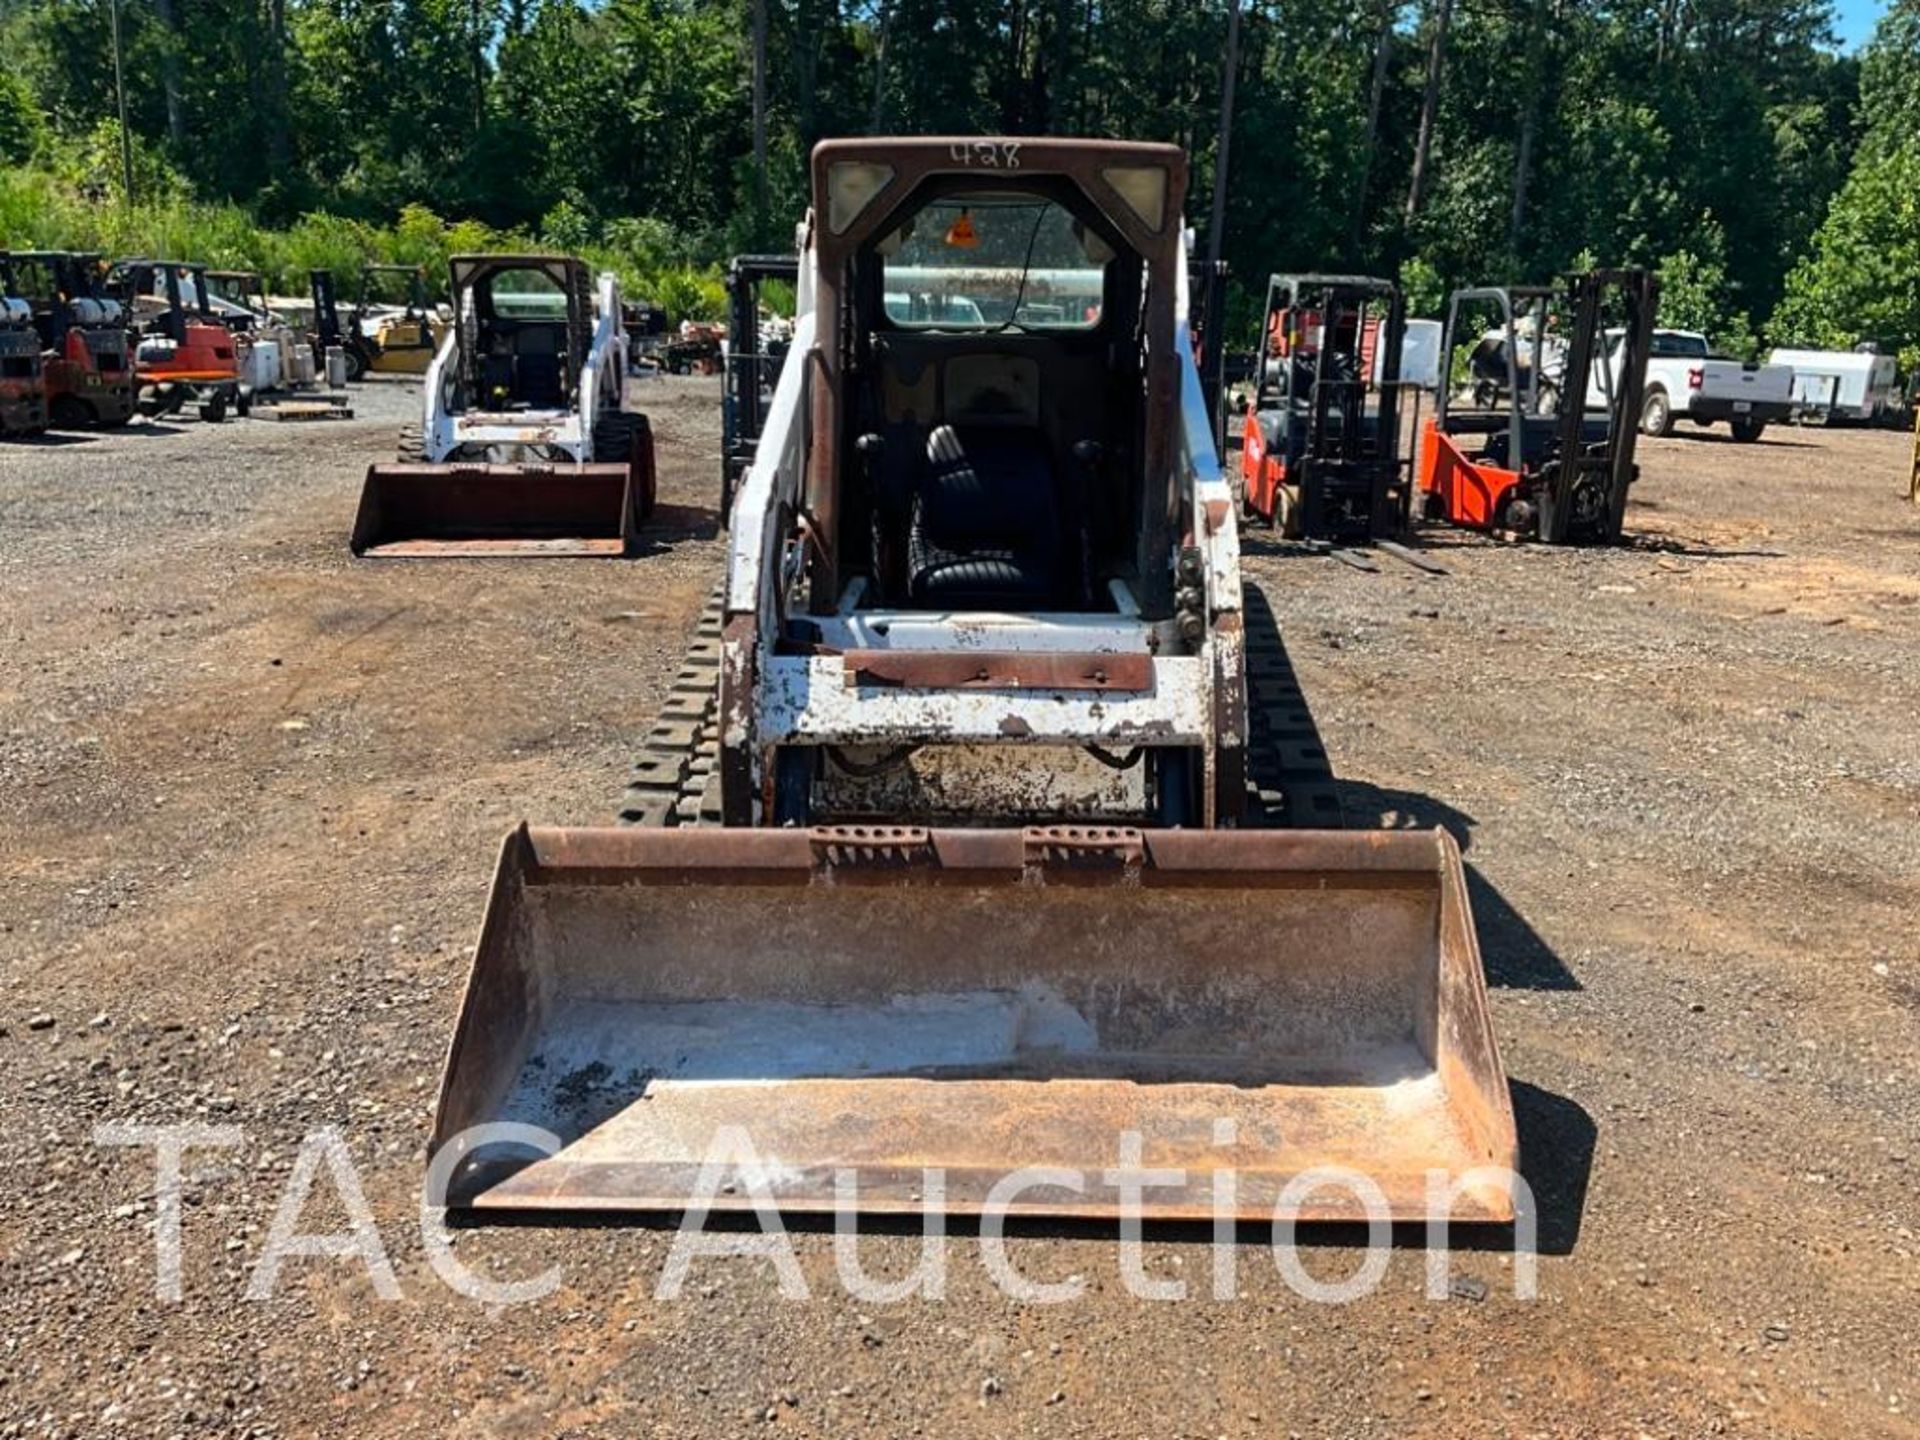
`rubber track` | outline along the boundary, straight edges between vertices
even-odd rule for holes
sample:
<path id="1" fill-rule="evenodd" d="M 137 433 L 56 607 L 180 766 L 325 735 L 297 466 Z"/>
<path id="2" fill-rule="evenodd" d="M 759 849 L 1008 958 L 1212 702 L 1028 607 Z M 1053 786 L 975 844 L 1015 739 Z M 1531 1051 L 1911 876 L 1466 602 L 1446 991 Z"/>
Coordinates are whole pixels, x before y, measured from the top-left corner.
<path id="1" fill-rule="evenodd" d="M 1254 822 L 1284 828 L 1341 828 L 1344 820 L 1338 790 L 1326 751 L 1280 635 L 1279 628 L 1265 594 L 1257 584 L 1243 583 L 1243 606 L 1249 721 L 1249 815 L 1261 817 Z"/>
<path id="2" fill-rule="evenodd" d="M 617 820 L 624 825 L 667 827 L 702 823 L 719 825 L 717 698 L 724 588 L 718 585 L 702 609 L 692 640 L 655 721 L 644 740 L 621 801 Z"/>
<path id="3" fill-rule="evenodd" d="M 1338 828 L 1343 822 L 1338 792 L 1325 751 L 1263 591 L 1250 582 L 1243 587 L 1249 715 L 1248 824 L 1267 827 Z M 719 824 L 717 692 L 723 595 L 717 587 L 701 612 L 692 640 L 659 714 L 643 742 L 620 803 L 618 821 L 624 825 L 664 827 Z"/>

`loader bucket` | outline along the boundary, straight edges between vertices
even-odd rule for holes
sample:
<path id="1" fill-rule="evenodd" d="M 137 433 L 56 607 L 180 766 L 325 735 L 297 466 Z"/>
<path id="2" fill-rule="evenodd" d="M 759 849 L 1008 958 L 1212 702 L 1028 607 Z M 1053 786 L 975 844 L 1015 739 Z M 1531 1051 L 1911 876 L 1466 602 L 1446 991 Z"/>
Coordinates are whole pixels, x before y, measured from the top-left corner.
<path id="1" fill-rule="evenodd" d="M 369 466 L 351 539 L 353 555 L 376 558 L 608 557 L 635 554 L 644 503 L 626 464 L 557 465 L 550 469 L 504 464 L 436 464 L 398 463 Z"/>
<path id="2" fill-rule="evenodd" d="M 837 1171 L 851 1172 L 860 1212 L 919 1212 L 940 1171 L 945 1211 L 977 1215 L 1008 1172 L 1035 1165 L 1069 1172 L 996 1199 L 1010 1215 L 1117 1217 L 1123 1135 L 1139 1136 L 1137 1166 L 1164 1171 L 1140 1196 L 1143 1218 L 1190 1219 L 1270 1219 L 1287 1182 L 1317 1167 L 1338 1166 L 1370 1177 L 1396 1220 L 1428 1215 L 1431 1181 L 1461 1182 L 1449 1213 L 1466 1222 L 1511 1219 L 1516 1140 L 1456 848 L 1444 833 L 842 829 L 519 829 L 506 839 L 444 1079 L 435 1126 L 436 1167 L 454 1177 L 449 1204 L 474 1210 L 650 1211 L 773 1204 L 796 1213 L 834 1209 Z M 1353 1190 L 1327 1185 L 1298 1198 L 1297 1219 L 1361 1219 Z M 476 1128 L 491 1121 L 540 1126 L 554 1138 L 516 1148 L 489 1142 Z"/>

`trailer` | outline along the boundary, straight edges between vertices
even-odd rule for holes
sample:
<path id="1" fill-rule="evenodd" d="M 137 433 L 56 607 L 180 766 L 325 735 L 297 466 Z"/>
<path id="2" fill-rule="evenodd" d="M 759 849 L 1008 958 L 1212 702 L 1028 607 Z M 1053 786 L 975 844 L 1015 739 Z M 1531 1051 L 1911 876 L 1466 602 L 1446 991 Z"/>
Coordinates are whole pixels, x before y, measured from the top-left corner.
<path id="1" fill-rule="evenodd" d="M 1768 363 L 1793 369 L 1793 418 L 1799 423 L 1877 423 L 1898 412 L 1900 399 L 1896 358 L 1870 350 L 1838 351 L 1780 349 L 1772 351 Z"/>

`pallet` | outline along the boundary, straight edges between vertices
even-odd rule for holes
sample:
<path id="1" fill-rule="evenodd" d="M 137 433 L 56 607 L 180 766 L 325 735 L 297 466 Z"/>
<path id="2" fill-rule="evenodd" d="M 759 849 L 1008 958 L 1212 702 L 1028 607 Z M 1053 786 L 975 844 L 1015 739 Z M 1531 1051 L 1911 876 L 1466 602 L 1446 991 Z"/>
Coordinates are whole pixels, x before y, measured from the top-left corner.
<path id="1" fill-rule="evenodd" d="M 254 418 L 284 422 L 336 420 L 350 420 L 355 414 L 350 405 L 325 401 L 287 401 L 268 405 L 255 405 L 250 412 Z"/>

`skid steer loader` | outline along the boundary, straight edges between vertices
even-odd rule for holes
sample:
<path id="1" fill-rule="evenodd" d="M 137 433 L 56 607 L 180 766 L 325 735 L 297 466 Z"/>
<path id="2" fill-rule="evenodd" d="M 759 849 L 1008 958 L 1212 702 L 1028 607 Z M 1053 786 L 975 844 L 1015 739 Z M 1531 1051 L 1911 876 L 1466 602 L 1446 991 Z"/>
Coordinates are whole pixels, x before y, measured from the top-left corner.
<path id="1" fill-rule="evenodd" d="M 945 1210 L 1112 1217 L 1130 1206 L 1116 1164 L 1181 1172 L 1137 1196 L 1142 1217 L 1270 1217 L 1289 1183 L 1301 1218 L 1354 1219 L 1355 1190 L 1309 1183 L 1320 1166 L 1362 1172 L 1392 1217 L 1511 1218 L 1515 1136 L 1457 851 L 1447 835 L 1242 828 L 1247 743 L 1237 536 L 1187 332 L 1183 153 L 1171 146 L 1079 140 L 826 141 L 813 154 L 813 207 L 800 233 L 797 328 L 734 511 L 718 647 L 718 825 L 516 830 L 506 839 L 440 1095 L 432 1165 L 457 1207 L 569 1211 L 747 1207 L 765 1196 L 791 1210 L 919 1211 L 939 1171 Z M 701 1165 L 745 1140 L 759 1160 L 702 1192 Z M 1057 1171 L 1015 1197 L 995 1185 L 1023 1165 Z M 545 1131 L 533 1146 L 502 1143 L 503 1121 Z"/>
<path id="2" fill-rule="evenodd" d="M 609 273 L 594 280 L 584 261 L 566 256 L 474 255 L 450 261 L 455 324 L 425 375 L 422 425 L 402 430 L 398 464 L 370 466 L 350 543 L 354 555 L 382 557 L 615 556 L 633 554 L 654 498 L 653 446 L 646 417 L 623 410 L 627 347 L 617 283 Z"/>

